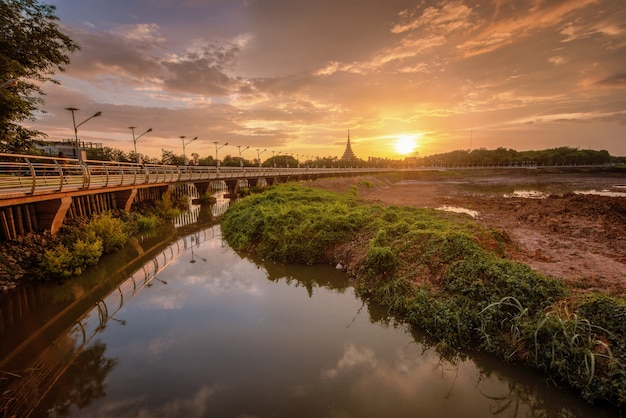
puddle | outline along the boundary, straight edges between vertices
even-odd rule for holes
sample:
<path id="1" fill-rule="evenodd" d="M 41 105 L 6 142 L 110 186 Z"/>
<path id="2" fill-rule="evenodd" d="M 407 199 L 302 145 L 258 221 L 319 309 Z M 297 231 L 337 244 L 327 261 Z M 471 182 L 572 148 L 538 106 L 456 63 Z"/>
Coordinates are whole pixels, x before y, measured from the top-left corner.
<path id="1" fill-rule="evenodd" d="M 581 190 L 573 191 L 574 194 L 596 195 L 600 196 L 619 197 L 626 197 L 626 186 L 622 185 L 617 186 L 612 186 L 611 189 L 593 190 Z M 504 194 L 504 198 L 519 198 L 540 199 L 544 199 L 548 197 L 549 193 L 532 190 L 519 190 L 508 194 Z"/>
<path id="2" fill-rule="evenodd" d="M 521 198 L 540 199 L 544 199 L 549 195 L 546 193 L 534 190 L 519 190 L 509 194 L 504 194 L 505 199 L 506 198 Z"/>
<path id="3" fill-rule="evenodd" d="M 596 195 L 602 196 L 617 197 L 626 197 L 626 191 L 615 191 L 604 189 L 602 190 L 595 190 L 577 191 L 573 192 L 577 194 Z"/>
<path id="4" fill-rule="evenodd" d="M 447 206 L 442 206 L 435 209 L 440 210 L 451 212 L 466 214 L 472 217 L 473 218 L 477 218 L 479 213 L 476 211 L 461 207 Z"/>

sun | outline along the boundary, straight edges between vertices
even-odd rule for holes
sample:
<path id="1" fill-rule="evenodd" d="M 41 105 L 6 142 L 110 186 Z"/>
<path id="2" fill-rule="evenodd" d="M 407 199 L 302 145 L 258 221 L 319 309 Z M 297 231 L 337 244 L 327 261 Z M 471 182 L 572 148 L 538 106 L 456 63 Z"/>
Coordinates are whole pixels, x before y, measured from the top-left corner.
<path id="1" fill-rule="evenodd" d="M 402 135 L 397 138 L 395 145 L 395 148 L 398 153 L 403 155 L 407 155 L 413 152 L 417 146 L 417 137 L 414 135 Z"/>

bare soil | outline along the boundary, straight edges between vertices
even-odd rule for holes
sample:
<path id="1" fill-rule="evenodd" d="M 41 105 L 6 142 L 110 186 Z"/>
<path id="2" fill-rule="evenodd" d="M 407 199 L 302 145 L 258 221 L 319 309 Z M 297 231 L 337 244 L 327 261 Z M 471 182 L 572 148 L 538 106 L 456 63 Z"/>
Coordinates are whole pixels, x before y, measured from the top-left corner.
<path id="1" fill-rule="evenodd" d="M 566 282 L 574 289 L 598 291 L 616 296 L 626 296 L 626 170 L 565 170 L 521 169 L 513 170 L 423 172 L 406 178 L 378 177 L 343 178 L 326 179 L 310 182 L 312 186 L 342 192 L 357 187 L 359 196 L 367 201 L 391 205 L 476 211 L 469 214 L 458 214 L 459 218 L 473 216 L 477 222 L 501 231 L 510 237 L 513 244 L 507 250 L 507 257 L 527 264 L 537 271 Z M 514 192 L 524 191 L 535 197 L 519 197 Z"/>

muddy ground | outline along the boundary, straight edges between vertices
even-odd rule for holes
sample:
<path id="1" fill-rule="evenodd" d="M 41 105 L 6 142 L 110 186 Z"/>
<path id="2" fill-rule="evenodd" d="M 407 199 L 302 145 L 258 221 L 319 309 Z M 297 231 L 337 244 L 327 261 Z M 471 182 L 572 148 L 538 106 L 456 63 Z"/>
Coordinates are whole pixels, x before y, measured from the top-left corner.
<path id="1" fill-rule="evenodd" d="M 520 261 L 545 274 L 566 281 L 575 289 L 599 291 L 618 296 L 626 296 L 626 170 L 608 169 L 591 170 L 587 169 L 520 169 L 516 170 L 445 171 L 425 172 L 402 179 L 398 177 L 370 177 L 327 179 L 309 183 L 313 186 L 336 191 L 345 192 L 356 186 L 360 197 L 368 201 L 389 205 L 401 205 L 430 208 L 467 209 L 469 214 L 459 214 L 460 218 L 471 216 L 484 225 L 501 230 L 511 238 L 512 244 L 507 250 L 507 257 Z"/>

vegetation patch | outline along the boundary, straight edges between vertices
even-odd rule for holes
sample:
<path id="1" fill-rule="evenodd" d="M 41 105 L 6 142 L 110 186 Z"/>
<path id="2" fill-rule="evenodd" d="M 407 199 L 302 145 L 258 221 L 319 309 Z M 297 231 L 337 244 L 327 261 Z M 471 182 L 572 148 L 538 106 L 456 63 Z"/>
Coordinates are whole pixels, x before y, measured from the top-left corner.
<path id="1" fill-rule="evenodd" d="M 343 263 L 351 275 L 358 294 L 369 301 L 385 305 L 397 317 L 415 327 L 424 330 L 438 341 L 441 348 L 478 349 L 494 353 L 507 360 L 521 362 L 544 372 L 554 380 L 564 382 L 577 389 L 588 401 L 605 400 L 622 406 L 626 404 L 626 337 L 623 325 L 626 313 L 625 300 L 604 295 L 581 295 L 571 291 L 560 281 L 544 276 L 525 265 L 505 258 L 503 248 L 510 243 L 505 234 L 435 210 L 391 206 L 387 207 L 363 203 L 351 191 L 341 194 L 295 185 L 283 185 L 233 203 L 222 219 L 222 234 L 236 251 L 257 253 L 263 257 L 282 262 L 320 263 L 324 262 Z"/>
<path id="2" fill-rule="evenodd" d="M 128 243 L 132 235 L 138 232 L 151 230 L 188 209 L 188 197 L 174 198 L 167 192 L 163 199 L 152 206 L 142 206 L 137 212 L 105 212 L 88 219 L 68 221 L 55 236 L 47 232 L 40 234 L 30 234 L 2 243 L 0 254 L 0 283 L 14 283 L 24 280 L 62 281 L 81 274 L 88 267 L 96 264 L 102 256 L 118 250 Z"/>

